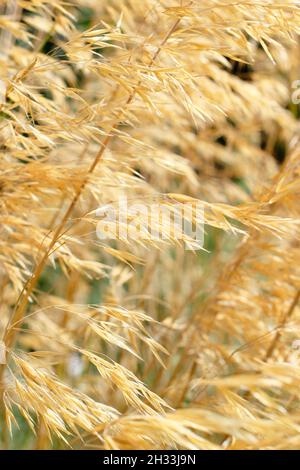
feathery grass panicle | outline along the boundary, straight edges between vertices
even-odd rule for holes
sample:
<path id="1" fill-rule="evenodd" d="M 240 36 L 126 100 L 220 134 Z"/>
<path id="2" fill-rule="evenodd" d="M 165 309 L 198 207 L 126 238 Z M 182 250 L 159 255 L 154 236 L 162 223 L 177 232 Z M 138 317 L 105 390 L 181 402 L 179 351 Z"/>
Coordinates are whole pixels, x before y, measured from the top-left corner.
<path id="1" fill-rule="evenodd" d="M 0 406 L 1 448 L 14 448 L 22 432 L 22 448 L 165 449 L 299 449 L 299 331 L 300 313 L 299 198 L 300 184 L 299 107 L 295 85 L 299 72 L 300 7 L 294 0 L 141 0 L 30 0 L 0 1 Z M 204 244 L 177 225 L 169 225 L 185 207 L 189 207 L 185 220 L 191 226 L 204 225 Z M 107 208 L 115 208 L 116 220 L 106 220 L 106 237 L 99 237 L 99 223 Z M 134 210 L 128 212 L 119 202 L 126 200 Z"/>

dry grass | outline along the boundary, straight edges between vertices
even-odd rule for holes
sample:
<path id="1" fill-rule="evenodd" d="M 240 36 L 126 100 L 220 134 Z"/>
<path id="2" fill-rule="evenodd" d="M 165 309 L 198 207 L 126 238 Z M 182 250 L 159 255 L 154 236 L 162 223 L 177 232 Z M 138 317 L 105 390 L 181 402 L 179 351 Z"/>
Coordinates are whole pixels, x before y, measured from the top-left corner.
<path id="1" fill-rule="evenodd" d="M 300 294 L 299 207 L 300 181 L 299 107 L 291 102 L 292 84 L 299 76 L 300 4 L 294 0 L 71 0 L 13 0 L 0 2 L 0 146 L 0 328 L 1 448 L 196 449 L 300 449 L 300 359 L 297 345 L 300 323 Z M 203 202 L 205 218 L 205 250 L 186 251 L 183 242 L 192 242 L 184 236 L 181 244 L 160 220 L 156 228 L 164 238 L 163 244 L 149 239 L 99 240 L 96 235 L 97 209 L 118 200 L 122 195 L 135 202 L 159 202 L 166 207 Z M 146 231 L 153 220 L 147 218 L 141 221 Z"/>

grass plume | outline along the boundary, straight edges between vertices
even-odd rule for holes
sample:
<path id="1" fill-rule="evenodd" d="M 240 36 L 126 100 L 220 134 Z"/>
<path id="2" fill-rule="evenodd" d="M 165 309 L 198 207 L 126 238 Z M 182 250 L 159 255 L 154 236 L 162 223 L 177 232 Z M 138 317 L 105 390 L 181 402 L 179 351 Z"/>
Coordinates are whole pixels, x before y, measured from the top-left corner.
<path id="1" fill-rule="evenodd" d="M 52 449 L 299 449 L 299 332 L 300 312 L 299 197 L 300 185 L 299 106 L 292 97 L 299 68 L 300 7 L 294 0 L 104 0 L 30 0 L 0 1 L 0 408 L 1 448 Z M 99 211 L 124 199 L 150 208 L 154 202 L 175 215 L 179 207 L 193 207 L 187 218 L 192 225 L 198 224 L 197 203 L 203 207 L 205 235 L 201 250 L 186 233 L 174 233 L 162 217 L 120 213 L 116 240 L 97 238 Z M 134 221 L 146 235 L 138 239 L 123 237 L 124 231 Z M 153 227 L 159 236 L 155 239 L 149 236 Z"/>

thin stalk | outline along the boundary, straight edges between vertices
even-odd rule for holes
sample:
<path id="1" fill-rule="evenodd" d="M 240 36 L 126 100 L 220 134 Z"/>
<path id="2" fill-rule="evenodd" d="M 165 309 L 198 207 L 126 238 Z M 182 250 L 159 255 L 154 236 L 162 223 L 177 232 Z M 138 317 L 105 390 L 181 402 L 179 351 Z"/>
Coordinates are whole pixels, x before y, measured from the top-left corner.
<path id="1" fill-rule="evenodd" d="M 266 352 L 265 357 L 265 361 L 268 361 L 272 356 L 278 344 L 281 335 L 281 331 L 293 314 L 294 311 L 299 302 L 300 298 L 300 288 L 296 293 L 293 299 L 289 308 L 283 317 L 280 323 L 275 336 L 274 337 Z"/>

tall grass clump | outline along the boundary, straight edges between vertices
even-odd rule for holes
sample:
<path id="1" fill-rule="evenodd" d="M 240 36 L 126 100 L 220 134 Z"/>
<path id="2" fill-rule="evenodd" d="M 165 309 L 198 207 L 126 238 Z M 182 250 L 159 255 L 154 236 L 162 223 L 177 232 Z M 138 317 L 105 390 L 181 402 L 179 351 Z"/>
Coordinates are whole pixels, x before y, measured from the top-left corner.
<path id="1" fill-rule="evenodd" d="M 300 78 L 299 57 L 300 2 L 292 0 L 0 0 L 0 420 L 2 449 L 286 449 L 300 449 L 300 236 L 299 216 L 300 176 L 299 107 L 295 98 L 295 82 Z M 154 201 L 168 208 L 201 203 L 204 209 L 204 244 L 199 251 L 183 233 L 179 240 L 164 224 L 164 218 L 155 221 L 159 237 L 127 238 L 117 226 L 117 240 L 96 236 L 102 209 L 125 197 L 131 202 L 149 205 Z M 146 235 L 154 220 L 138 218 Z M 197 223 L 195 212 L 191 210 L 189 222 Z"/>

